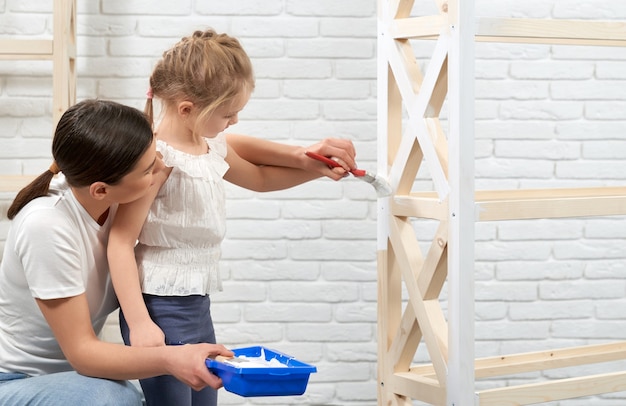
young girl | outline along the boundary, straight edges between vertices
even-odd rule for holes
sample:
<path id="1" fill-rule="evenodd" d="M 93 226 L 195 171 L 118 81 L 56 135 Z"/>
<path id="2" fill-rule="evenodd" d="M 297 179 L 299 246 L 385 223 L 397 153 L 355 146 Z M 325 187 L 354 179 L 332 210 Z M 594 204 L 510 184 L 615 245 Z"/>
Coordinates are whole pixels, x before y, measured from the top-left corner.
<path id="1" fill-rule="evenodd" d="M 0 405 L 142 405 L 141 394 L 126 380 L 171 374 L 198 390 L 206 386 L 220 388 L 221 380 L 207 371 L 204 360 L 209 356 L 233 354 L 222 346 L 207 344 L 152 348 L 130 347 L 100 341 L 97 337 L 108 314 L 118 306 L 110 281 L 106 257 L 107 237 L 118 203 L 128 203 L 144 195 L 163 174 L 150 125 L 143 114 L 135 109 L 107 101 L 87 100 L 70 107 L 59 120 L 52 143 L 53 163 L 51 168 L 19 192 L 7 213 L 12 222 L 6 240 L 0 271 Z"/>
<path id="2" fill-rule="evenodd" d="M 167 179 L 157 194 L 156 188 L 142 199 L 120 208 L 110 237 L 108 250 L 112 277 L 122 310 L 120 317 L 122 332 L 126 344 L 137 346 L 156 346 L 192 343 L 216 343 L 210 311 L 210 295 L 222 289 L 218 266 L 221 243 L 225 233 L 225 196 L 223 179 L 245 188 L 257 191 L 268 191 L 288 188 L 324 175 L 340 180 L 355 165 L 353 144 L 347 140 L 327 139 L 309 149 L 315 152 L 336 158 L 344 166 L 333 170 L 305 156 L 305 149 L 234 135 L 225 136 L 222 132 L 237 122 L 239 113 L 247 103 L 254 88 L 253 72 L 249 58 L 235 38 L 209 30 L 184 38 L 171 49 L 165 52 L 151 75 L 146 114 L 152 118 L 152 95 L 162 101 L 164 112 L 156 131 L 157 148 L 166 166 Z M 217 392 L 209 387 L 197 393 L 174 377 L 163 376 L 140 380 L 148 405 L 217 405 Z M 255 155 L 260 143 L 273 153 Z"/>

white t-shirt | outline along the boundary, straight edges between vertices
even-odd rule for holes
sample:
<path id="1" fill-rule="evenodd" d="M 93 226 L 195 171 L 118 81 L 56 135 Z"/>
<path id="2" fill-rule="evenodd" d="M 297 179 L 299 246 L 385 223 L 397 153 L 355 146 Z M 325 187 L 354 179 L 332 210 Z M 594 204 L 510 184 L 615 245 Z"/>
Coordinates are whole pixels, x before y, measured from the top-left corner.
<path id="1" fill-rule="evenodd" d="M 100 331 L 108 314 L 118 306 L 110 280 L 106 255 L 106 247 L 110 225 L 114 212 L 113 207 L 103 227 L 99 225 L 75 198 L 61 174 L 52 182 L 48 196 L 35 199 L 25 206 L 13 220 L 7 238 L 0 268 L 0 372 L 20 372 L 34 376 L 56 372 L 72 370 L 34 299 L 52 299 L 70 297 L 85 293 L 87 297 L 91 319 L 96 335 Z"/>

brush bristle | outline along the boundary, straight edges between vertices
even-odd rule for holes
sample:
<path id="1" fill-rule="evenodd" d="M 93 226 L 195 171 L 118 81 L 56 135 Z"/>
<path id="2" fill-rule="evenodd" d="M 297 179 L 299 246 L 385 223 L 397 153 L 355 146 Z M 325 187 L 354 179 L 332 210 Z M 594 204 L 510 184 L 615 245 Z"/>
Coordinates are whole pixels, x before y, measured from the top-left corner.
<path id="1" fill-rule="evenodd" d="M 388 182 L 381 178 L 377 176 L 376 176 L 372 184 L 377 192 L 378 197 L 386 197 L 391 195 L 392 193 L 392 189 Z"/>
<path id="2" fill-rule="evenodd" d="M 363 176 L 357 177 L 371 184 L 375 189 L 377 193 L 378 197 L 386 197 L 392 195 L 392 189 L 386 180 L 376 175 L 366 172 Z"/>

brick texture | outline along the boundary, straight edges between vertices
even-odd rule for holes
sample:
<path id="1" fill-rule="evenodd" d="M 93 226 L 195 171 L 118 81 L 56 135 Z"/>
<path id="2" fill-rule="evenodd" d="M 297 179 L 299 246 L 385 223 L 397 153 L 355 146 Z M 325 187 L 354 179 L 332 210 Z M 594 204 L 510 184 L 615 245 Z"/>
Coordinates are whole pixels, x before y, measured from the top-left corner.
<path id="1" fill-rule="evenodd" d="M 376 195 L 371 186 L 350 178 L 337 182 L 322 179 L 286 191 L 259 194 L 228 186 L 228 228 L 222 264 L 225 291 L 214 296 L 213 312 L 219 341 L 230 346 L 265 345 L 291 354 L 318 367 L 304 396 L 259 403 L 222 391 L 221 405 L 376 405 Z M 78 0 L 78 98 L 101 97 L 142 108 L 151 68 L 162 52 L 190 31 L 210 26 L 239 37 L 253 59 L 258 86 L 234 131 L 289 143 L 308 144 L 328 136 L 347 137 L 356 143 L 360 167 L 376 169 L 376 0 L 322 0 L 168 1 Z M 624 185 L 626 177 L 626 48 L 479 43 L 476 47 L 476 187 L 488 189 Z M 476 352 L 478 356 L 506 354 L 626 338 L 626 217 L 477 223 L 476 229 Z M 50 164 L 51 113 L 51 65 L 40 61 L 0 61 L 0 173 L 40 173 Z M 550 1 L 476 0 L 477 16 L 492 17 L 610 19 L 622 22 L 626 15 L 626 2 L 604 0 Z M 50 35 L 52 26 L 50 1 L 0 1 L 0 37 Z M 624 405 L 626 394 L 622 393 L 549 403 L 553 405 Z M 509 383 L 525 383 L 541 378 L 568 376 L 569 371 L 551 371 L 510 378 Z M 435 228 L 429 221 L 416 222 L 416 233 L 425 248 Z M 426 64 L 432 43 L 415 46 L 419 63 Z M 111 318 L 104 337 L 118 341 L 115 318 Z M 435 1 L 416 0 L 415 15 L 419 6 L 432 14 Z M 419 173 L 415 188 L 430 189 L 428 177 Z M 0 246 L 10 222 L 0 219 Z M 2 194 L 0 204 L 4 214 L 12 196 Z M 502 385 L 506 381 L 480 382 L 479 387 Z M 422 346 L 415 360 L 428 360 Z"/>

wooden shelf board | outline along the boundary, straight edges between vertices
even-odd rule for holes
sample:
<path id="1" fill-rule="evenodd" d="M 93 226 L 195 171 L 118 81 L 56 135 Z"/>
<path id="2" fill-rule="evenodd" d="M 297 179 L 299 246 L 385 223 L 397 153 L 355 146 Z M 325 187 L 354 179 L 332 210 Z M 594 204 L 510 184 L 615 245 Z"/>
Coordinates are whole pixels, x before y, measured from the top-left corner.
<path id="1" fill-rule="evenodd" d="M 475 195 L 476 221 L 489 221 L 523 219 L 558 218 L 596 216 L 626 215 L 626 187 L 600 187 L 596 188 L 573 188 L 510 190 L 477 191 Z M 440 201 L 434 192 L 415 192 L 408 195 L 398 195 L 392 198 L 391 211 L 392 215 L 422 218 L 443 219 L 448 215 L 447 201 Z"/>
<path id="2" fill-rule="evenodd" d="M 621 360 L 626 360 L 626 340 L 609 343 L 581 346 L 558 349 L 481 358 L 475 360 L 475 377 L 479 379 L 508 376 L 516 374 L 562 368 L 585 365 L 602 363 Z M 410 372 L 426 378 L 432 378 L 437 377 L 432 364 L 425 364 L 410 367 Z"/>
<path id="3" fill-rule="evenodd" d="M 10 192 L 17 193 L 25 186 L 35 179 L 39 175 L 0 175 L 0 192 Z"/>
<path id="4" fill-rule="evenodd" d="M 601 46 L 626 46 L 626 23 L 615 21 L 561 20 L 514 18 L 476 18 L 475 41 L 482 42 L 520 43 Z M 415 17 L 395 19 L 390 29 L 391 36 L 396 40 L 415 39 L 436 40 L 448 23 L 444 15 L 431 16 Z"/>
<path id="5" fill-rule="evenodd" d="M 476 41 L 516 42 L 572 45 L 619 46 L 626 46 L 626 23 L 614 21 L 564 20 L 554 19 L 499 18 L 481 18 L 477 20 L 476 33 Z"/>
<path id="6" fill-rule="evenodd" d="M 517 374 L 585 365 L 596 364 L 626 359 L 626 341 L 615 342 L 559 349 L 475 359 L 475 379 L 510 376 Z M 522 405 L 626 390 L 626 370 L 598 375 L 589 375 L 569 378 L 549 380 L 523 385 L 513 385 L 476 392 L 481 405 L 501 406 L 506 405 Z M 413 381 L 426 383 L 437 378 L 432 364 L 411 366 L 409 373 L 397 374 L 408 380 L 409 374 L 415 375 Z M 431 385 L 431 390 L 436 387 Z"/>
<path id="7" fill-rule="evenodd" d="M 15 59 L 19 60 L 32 59 L 52 59 L 53 53 L 53 41 L 51 40 L 10 39 L 0 39 L 0 59 Z"/>
<path id="8" fill-rule="evenodd" d="M 542 382 L 491 389 L 477 392 L 478 404 L 482 406 L 513 406 L 534 404 L 546 402 L 622 391 L 626 390 L 626 371 L 563 379 L 559 379 Z"/>

